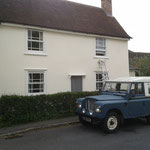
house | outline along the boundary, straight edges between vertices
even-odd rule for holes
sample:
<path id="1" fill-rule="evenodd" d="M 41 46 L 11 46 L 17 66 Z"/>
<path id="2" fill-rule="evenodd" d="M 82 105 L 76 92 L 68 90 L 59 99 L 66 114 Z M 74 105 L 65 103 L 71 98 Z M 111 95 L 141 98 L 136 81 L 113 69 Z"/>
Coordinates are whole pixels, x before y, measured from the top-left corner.
<path id="1" fill-rule="evenodd" d="M 101 86 L 107 71 L 109 75 L 109 78 L 113 79 L 118 77 L 129 76 L 128 51 L 128 42 L 130 37 L 112 15 L 112 7 L 111 0 L 101 0 L 102 4 L 102 8 L 94 7 L 64 0 L 0 0 L 0 78 L 0 95 L 6 94 L 8 95 L 12 94 L 23 95 L 46 94 L 69 91 L 91 91 L 98 90 Z M 101 62 L 105 63 L 107 68 L 102 69 Z"/>

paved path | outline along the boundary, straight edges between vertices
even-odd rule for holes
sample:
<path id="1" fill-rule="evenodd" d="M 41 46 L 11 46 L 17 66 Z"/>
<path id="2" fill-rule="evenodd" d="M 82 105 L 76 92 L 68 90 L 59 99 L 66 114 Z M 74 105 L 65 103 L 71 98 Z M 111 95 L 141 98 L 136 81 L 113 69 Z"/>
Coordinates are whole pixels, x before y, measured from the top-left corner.
<path id="1" fill-rule="evenodd" d="M 23 137 L 11 139 L 8 139 L 0 138 L 0 150 L 85 150 L 139 150 L 150 150 L 150 126 L 147 125 L 145 121 L 138 121 L 133 120 L 125 122 L 125 124 L 118 132 L 114 134 L 105 134 L 102 129 L 98 126 L 90 127 L 85 127 L 79 124 L 76 125 L 66 126 L 58 128 L 49 129 L 30 132 L 24 134 Z"/>
<path id="2" fill-rule="evenodd" d="M 74 117 L 70 117 L 59 119 L 52 120 L 42 121 L 32 123 L 24 124 L 16 126 L 5 128 L 1 128 L 0 131 L 0 137 L 4 135 L 13 133 L 24 132 L 34 130 L 45 128 L 51 127 L 52 126 L 56 126 L 69 123 L 78 122 L 78 117 L 76 116 Z"/>

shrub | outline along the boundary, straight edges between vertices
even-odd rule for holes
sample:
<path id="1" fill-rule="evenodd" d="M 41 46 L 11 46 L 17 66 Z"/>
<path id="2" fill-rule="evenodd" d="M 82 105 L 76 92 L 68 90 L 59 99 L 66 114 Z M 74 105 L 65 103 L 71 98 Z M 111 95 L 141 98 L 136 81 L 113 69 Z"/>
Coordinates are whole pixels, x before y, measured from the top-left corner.
<path id="1" fill-rule="evenodd" d="M 49 95 L 28 96 L 18 96 L 14 95 L 10 96 L 2 96 L 0 99 L 0 127 L 10 126 L 12 125 L 30 122 L 35 121 L 47 120 L 52 119 L 74 115 L 75 109 L 75 105 L 76 99 L 80 97 L 84 97 L 98 94 L 98 92 L 64 92 L 66 93 L 61 93 Z"/>

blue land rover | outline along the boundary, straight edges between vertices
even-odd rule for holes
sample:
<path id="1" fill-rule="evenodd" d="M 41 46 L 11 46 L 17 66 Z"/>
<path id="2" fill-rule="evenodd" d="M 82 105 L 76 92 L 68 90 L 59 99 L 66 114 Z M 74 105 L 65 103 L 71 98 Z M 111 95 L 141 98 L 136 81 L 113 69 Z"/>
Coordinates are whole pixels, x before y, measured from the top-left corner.
<path id="1" fill-rule="evenodd" d="M 79 117 L 79 121 L 84 125 L 91 124 L 98 121 L 102 121 L 105 131 L 109 133 L 112 133 L 118 130 L 121 123 L 123 123 L 124 119 L 133 118 L 143 117 L 147 119 L 148 124 L 150 124 L 150 77 L 130 77 L 126 78 L 118 78 L 120 79 L 106 81 L 101 92 L 100 91 L 100 95 L 95 96 L 91 96 L 77 99 L 77 106 L 76 113 L 77 113 Z"/>

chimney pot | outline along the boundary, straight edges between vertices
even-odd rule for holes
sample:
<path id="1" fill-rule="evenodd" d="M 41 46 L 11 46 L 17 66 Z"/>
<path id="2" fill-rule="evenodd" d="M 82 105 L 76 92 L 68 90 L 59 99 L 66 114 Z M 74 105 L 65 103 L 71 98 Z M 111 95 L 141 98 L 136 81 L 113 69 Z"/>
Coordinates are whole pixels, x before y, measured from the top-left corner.
<path id="1" fill-rule="evenodd" d="M 101 7 L 103 8 L 107 15 L 112 16 L 112 0 L 101 0 Z"/>

